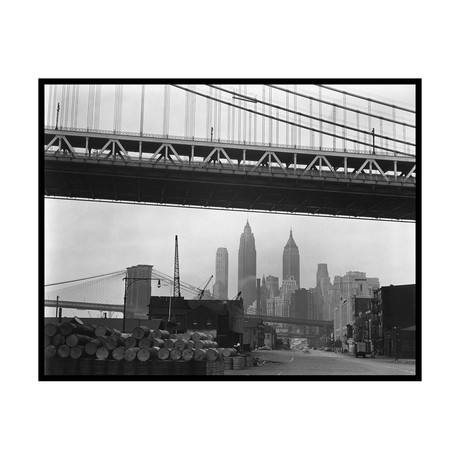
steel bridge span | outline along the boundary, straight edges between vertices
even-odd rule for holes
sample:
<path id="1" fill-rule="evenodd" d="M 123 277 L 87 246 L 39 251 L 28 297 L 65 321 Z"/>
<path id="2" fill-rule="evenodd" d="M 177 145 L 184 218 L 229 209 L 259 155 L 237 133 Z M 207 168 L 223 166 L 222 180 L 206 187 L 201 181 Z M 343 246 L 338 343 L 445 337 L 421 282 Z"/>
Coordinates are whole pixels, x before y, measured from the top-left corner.
<path id="1" fill-rule="evenodd" d="M 71 309 L 82 310 L 97 311 L 116 312 L 123 313 L 123 305 L 98 303 L 68 301 L 45 299 L 44 306 L 54 308 L 60 307 L 64 309 Z M 293 318 L 272 316 L 260 315 L 249 315 L 247 314 L 243 316 L 247 319 L 259 319 L 266 322 L 312 326 L 327 327 L 333 327 L 333 321 L 318 320 L 298 318 Z"/>
<path id="2" fill-rule="evenodd" d="M 265 144 L 212 141 L 205 139 L 148 135 L 77 129 L 55 129 L 48 127 L 44 133 L 44 195 L 52 197 L 188 206 L 350 217 L 414 221 L 416 205 L 416 163 L 414 157 L 390 155 L 382 152 L 311 149 Z"/>

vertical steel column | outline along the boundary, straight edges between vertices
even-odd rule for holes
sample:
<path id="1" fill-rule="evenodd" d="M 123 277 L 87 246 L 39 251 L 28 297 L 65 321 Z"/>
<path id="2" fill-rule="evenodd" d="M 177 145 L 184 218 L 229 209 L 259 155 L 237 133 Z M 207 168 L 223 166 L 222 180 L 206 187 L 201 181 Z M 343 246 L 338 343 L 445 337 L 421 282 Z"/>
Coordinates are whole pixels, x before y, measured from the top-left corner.
<path id="1" fill-rule="evenodd" d="M 336 127 L 334 123 L 333 128 L 333 149 L 336 150 Z M 335 124 L 336 120 L 336 106 L 334 103 L 333 108 L 333 121 Z"/>
<path id="2" fill-rule="evenodd" d="M 295 146 L 298 144 L 297 139 L 297 132 L 298 128 L 296 126 L 292 125 L 291 134 L 291 141 L 294 145 Z M 294 111 L 297 112 L 297 95 L 294 95 Z M 299 123 L 298 116 L 296 113 L 294 116 L 294 122 L 295 122 Z M 297 90 L 297 85 L 294 85 L 294 91 L 296 94 Z"/>
<path id="3" fill-rule="evenodd" d="M 163 133 L 167 138 L 169 134 L 169 122 L 170 100 L 170 87 L 169 85 L 165 85 L 164 90 L 164 103 L 163 124 Z"/>
<path id="4" fill-rule="evenodd" d="M 322 118 L 322 105 L 321 101 L 322 97 L 322 89 L 323 88 L 319 87 L 319 101 L 320 99 L 319 106 L 319 117 L 321 121 Z M 319 135 L 319 149 L 321 150 L 323 146 L 323 136 L 321 132 L 320 132 Z M 322 121 L 319 122 L 319 128 L 322 132 Z"/>
<path id="5" fill-rule="evenodd" d="M 45 125 L 48 126 L 50 125 L 50 114 L 51 110 L 52 90 L 52 86 L 50 85 L 46 85 L 45 88 L 45 92 L 47 89 L 48 93 L 48 102 L 46 112 L 46 120 Z"/>
<path id="6" fill-rule="evenodd" d="M 371 145 L 373 145 L 373 140 L 371 130 L 372 132 L 372 126 L 371 128 L 372 123 L 371 116 L 371 101 L 368 101 L 368 142 Z M 371 152 L 372 154 L 372 151 Z"/>
<path id="7" fill-rule="evenodd" d="M 243 170 L 247 169 L 245 168 L 246 164 L 246 151 L 247 150 L 243 149 Z"/>
<path id="8" fill-rule="evenodd" d="M 397 180 L 397 162 L 398 161 L 394 160 L 394 179 L 396 183 Z"/>
<path id="9" fill-rule="evenodd" d="M 347 119 L 346 100 L 346 96 L 344 93 L 343 98 L 343 107 L 344 105 L 343 114 L 343 123 L 345 127 L 346 125 Z M 344 126 L 342 133 L 343 137 L 346 138 L 347 136 L 346 137 L 347 131 L 346 133 L 346 129 Z M 343 150 L 346 151 L 346 141 L 347 140 L 343 139 Z"/>
<path id="10" fill-rule="evenodd" d="M 144 113 L 145 93 L 145 85 L 142 85 L 141 94 L 141 105 L 140 124 L 140 136 L 144 135 L 143 134 L 144 118 Z M 140 143 L 140 147 L 142 144 L 143 143 Z"/>
<path id="11" fill-rule="evenodd" d="M 143 161 L 142 160 L 142 141 L 139 141 L 139 162 Z"/>
<path id="12" fill-rule="evenodd" d="M 348 173 L 347 157 L 344 157 L 344 169 L 345 177 L 347 177 Z"/>
<path id="13" fill-rule="evenodd" d="M 243 141 L 246 142 L 246 129 L 247 117 L 247 113 L 245 109 L 243 113 Z M 244 85 L 243 88 L 243 95 L 246 96 L 247 94 L 247 85 Z M 243 102 L 243 106 L 246 110 L 247 107 L 247 103 L 246 98 Z"/>
<path id="14" fill-rule="evenodd" d="M 393 145 L 393 149 L 396 150 L 396 123 L 393 123 L 393 141 L 394 139 Z M 394 106 L 392 112 L 393 121 L 397 120 L 396 119 L 396 116 L 395 109 Z"/>
<path id="15" fill-rule="evenodd" d="M 356 135 L 357 142 L 355 142 L 355 150 L 358 150 L 359 148 L 359 142 L 360 138 L 359 134 L 361 133 L 357 132 Z M 356 119 L 357 127 L 359 130 L 359 115 L 360 114 L 356 113 Z"/>
<path id="16" fill-rule="evenodd" d="M 242 110 L 238 109 L 238 142 L 242 141 L 241 140 L 241 111 Z M 239 85 L 238 90 L 238 91 L 241 95 L 242 91 L 242 85 Z M 239 99 L 237 103 L 241 105 L 241 101 Z"/>
<path id="17" fill-rule="evenodd" d="M 94 125 L 94 129 L 98 130 L 99 129 L 100 115 L 101 95 L 101 85 L 96 85 L 95 90 L 95 100 L 94 104 L 95 106 Z"/>
<path id="18" fill-rule="evenodd" d="M 314 147 L 315 142 L 314 135 L 314 131 L 310 130 L 310 145 L 313 149 Z M 310 116 L 313 116 L 313 102 L 310 98 Z M 310 118 L 310 128 L 313 128 L 313 120 L 314 119 Z"/>
<path id="19" fill-rule="evenodd" d="M 285 141 L 285 145 L 289 145 L 289 127 L 290 127 L 289 123 L 290 119 L 288 109 L 289 111 L 289 93 L 286 93 L 286 130 Z"/>
<path id="20" fill-rule="evenodd" d="M 273 120 L 272 118 L 269 118 L 269 145 L 271 145 L 273 140 Z M 269 103 L 272 104 L 272 89 L 273 88 L 269 87 Z M 271 117 L 272 115 L 272 107 L 270 104 L 269 109 L 269 116 Z"/>
<path id="21" fill-rule="evenodd" d="M 261 117 L 262 129 L 262 144 L 266 143 L 265 142 L 265 117 L 263 116 Z M 265 114 L 265 85 L 263 85 L 262 90 L 262 103 L 263 101 L 262 108 L 262 114 Z"/>
<path id="22" fill-rule="evenodd" d="M 89 137 L 86 137 L 85 150 L 85 156 L 90 156 L 89 147 Z"/>

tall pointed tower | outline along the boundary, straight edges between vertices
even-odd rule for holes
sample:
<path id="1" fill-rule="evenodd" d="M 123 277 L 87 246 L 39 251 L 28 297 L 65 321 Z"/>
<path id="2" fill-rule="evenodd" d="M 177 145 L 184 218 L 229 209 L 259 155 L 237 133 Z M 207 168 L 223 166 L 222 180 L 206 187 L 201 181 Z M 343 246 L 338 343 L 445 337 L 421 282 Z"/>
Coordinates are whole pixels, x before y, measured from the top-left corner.
<path id="1" fill-rule="evenodd" d="M 256 278 L 256 256 L 255 239 L 248 221 L 247 222 L 240 237 L 240 243 L 238 255 L 238 291 L 241 291 L 241 296 L 243 300 L 243 304 L 244 308 L 253 304 L 257 297 Z"/>
<path id="2" fill-rule="evenodd" d="M 300 259 L 299 250 L 293 238 L 292 230 L 291 228 L 289 238 L 284 248 L 283 253 L 283 280 L 289 280 L 292 275 L 297 283 L 297 287 L 300 288 Z"/>

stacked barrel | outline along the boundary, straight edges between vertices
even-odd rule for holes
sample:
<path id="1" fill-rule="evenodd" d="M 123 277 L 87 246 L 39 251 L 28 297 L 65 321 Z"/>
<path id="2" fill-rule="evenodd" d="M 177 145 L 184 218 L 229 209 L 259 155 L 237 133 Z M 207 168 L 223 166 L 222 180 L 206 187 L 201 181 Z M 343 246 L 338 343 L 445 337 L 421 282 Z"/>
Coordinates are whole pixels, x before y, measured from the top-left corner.
<path id="1" fill-rule="evenodd" d="M 211 335 L 200 333 L 171 334 L 165 330 L 152 330 L 145 326 L 138 326 L 129 334 L 103 326 L 85 325 L 78 317 L 60 324 L 48 323 L 45 327 L 45 375 L 166 375 L 224 375 L 224 371 L 228 366 L 228 359 L 235 360 L 236 350 L 229 348 L 220 348 Z"/>

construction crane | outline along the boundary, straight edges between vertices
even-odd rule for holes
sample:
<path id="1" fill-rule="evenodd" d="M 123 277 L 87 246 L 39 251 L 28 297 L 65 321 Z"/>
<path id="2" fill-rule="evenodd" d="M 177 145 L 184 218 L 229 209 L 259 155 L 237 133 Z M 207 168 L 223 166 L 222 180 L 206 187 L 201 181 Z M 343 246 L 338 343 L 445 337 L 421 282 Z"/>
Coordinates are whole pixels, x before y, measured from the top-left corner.
<path id="1" fill-rule="evenodd" d="M 210 282 L 213 277 L 213 275 L 211 275 L 211 276 L 208 280 L 205 285 L 202 289 L 199 289 L 199 294 L 198 299 L 201 300 L 204 294 L 206 288 Z"/>

